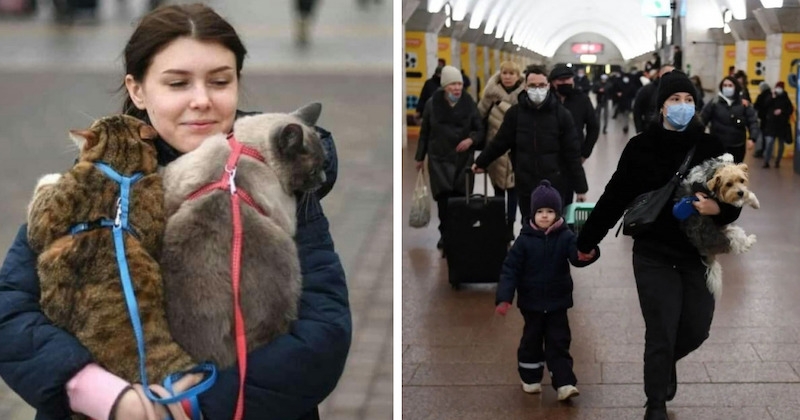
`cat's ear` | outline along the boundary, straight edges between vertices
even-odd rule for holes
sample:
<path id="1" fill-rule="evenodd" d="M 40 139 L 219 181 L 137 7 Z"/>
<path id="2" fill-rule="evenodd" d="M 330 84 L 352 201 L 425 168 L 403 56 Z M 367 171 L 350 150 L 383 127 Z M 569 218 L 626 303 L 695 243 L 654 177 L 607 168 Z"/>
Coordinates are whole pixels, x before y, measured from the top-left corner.
<path id="1" fill-rule="evenodd" d="M 153 140 L 157 138 L 158 134 L 156 130 L 151 126 L 146 124 L 142 124 L 139 128 L 139 137 L 143 140 Z"/>
<path id="2" fill-rule="evenodd" d="M 282 128 L 278 136 L 278 151 L 285 156 L 292 156 L 303 151 L 303 139 L 304 135 L 302 127 L 298 124 L 290 123 Z"/>
<path id="3" fill-rule="evenodd" d="M 309 126 L 315 126 L 318 119 L 321 113 L 322 104 L 314 102 L 306 105 L 298 109 L 292 113 L 302 121 Z"/>
<path id="4" fill-rule="evenodd" d="M 80 150 L 86 150 L 90 149 L 95 146 L 98 142 L 97 136 L 93 132 L 89 130 L 70 130 L 70 137 Z"/>

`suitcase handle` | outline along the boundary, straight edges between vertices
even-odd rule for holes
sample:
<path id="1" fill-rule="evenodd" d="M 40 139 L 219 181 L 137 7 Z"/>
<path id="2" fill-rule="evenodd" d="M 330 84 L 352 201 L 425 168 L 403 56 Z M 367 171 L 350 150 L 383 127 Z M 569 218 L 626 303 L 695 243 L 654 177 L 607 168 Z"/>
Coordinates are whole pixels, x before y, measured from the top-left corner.
<path id="1" fill-rule="evenodd" d="M 465 181 L 466 189 L 465 187 L 466 195 L 466 203 L 469 204 L 470 198 L 469 183 L 469 179 L 468 175 L 472 173 L 472 168 L 465 168 L 465 174 L 468 176 L 465 176 Z M 488 204 L 488 174 L 484 172 L 484 205 Z"/>

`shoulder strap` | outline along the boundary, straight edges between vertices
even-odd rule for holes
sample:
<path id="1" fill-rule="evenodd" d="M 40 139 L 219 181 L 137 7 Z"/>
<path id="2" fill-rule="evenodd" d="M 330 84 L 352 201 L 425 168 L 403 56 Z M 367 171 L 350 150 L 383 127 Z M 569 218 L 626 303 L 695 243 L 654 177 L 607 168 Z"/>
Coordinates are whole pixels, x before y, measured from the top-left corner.
<path id="1" fill-rule="evenodd" d="M 692 159 L 696 149 L 696 145 L 689 150 L 681 166 L 676 174 L 677 178 L 683 178 L 688 170 L 688 167 Z"/>

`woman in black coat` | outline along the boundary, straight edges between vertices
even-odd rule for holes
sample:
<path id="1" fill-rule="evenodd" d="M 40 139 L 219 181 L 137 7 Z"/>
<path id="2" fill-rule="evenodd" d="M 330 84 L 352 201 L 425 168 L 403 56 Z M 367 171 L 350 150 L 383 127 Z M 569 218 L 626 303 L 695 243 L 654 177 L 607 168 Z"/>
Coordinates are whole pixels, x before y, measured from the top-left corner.
<path id="1" fill-rule="evenodd" d="M 473 162 L 473 151 L 484 143 L 484 134 L 481 118 L 475 102 L 468 93 L 463 91 L 463 80 L 459 70 L 451 66 L 446 66 L 442 69 L 441 78 L 442 88 L 434 93 L 425 106 L 416 155 L 417 169 L 421 169 L 427 155 L 431 190 L 433 197 L 437 202 L 440 222 L 439 231 L 443 232 L 447 217 L 447 201 L 450 197 L 463 196 L 471 190 L 472 176 L 468 176 L 465 169 L 470 168 Z M 444 242 L 440 239 L 437 247 L 442 248 Z"/>
<path id="2" fill-rule="evenodd" d="M 743 161 L 749 129 L 749 138 L 756 139 L 760 136 L 757 116 L 753 106 L 749 104 L 745 105 L 739 93 L 741 89 L 735 79 L 731 77 L 726 77 L 720 82 L 718 95 L 703 108 L 701 118 L 704 125 L 711 125 L 711 134 L 721 141 L 727 152 L 732 154 L 735 164 Z"/>
<path id="3" fill-rule="evenodd" d="M 789 121 L 791 116 L 794 111 L 794 107 L 785 91 L 783 82 L 777 82 L 771 97 L 767 100 L 765 113 L 766 117 L 764 132 L 765 143 L 763 168 L 770 168 L 769 164 L 776 139 L 778 143 L 778 152 L 775 162 L 775 167 L 778 168 L 783 157 L 784 147 L 784 143 L 791 143 L 791 126 Z"/>
<path id="4" fill-rule="evenodd" d="M 644 387 L 647 398 L 645 420 L 667 420 L 666 403 L 674 397 L 677 387 L 675 363 L 699 347 L 709 335 L 715 304 L 714 298 L 706 286 L 706 268 L 698 251 L 680 229 L 678 220 L 672 215 L 672 203 L 667 203 L 650 229 L 633 237 L 633 269 L 642 312 L 645 322 Z M 694 122 L 696 89 L 686 75 L 676 70 L 666 74 L 661 79 L 657 96 L 661 121 L 629 140 L 620 158 L 617 169 L 580 232 L 577 243 L 580 258 L 587 262 L 594 255 L 593 250 L 620 218 L 631 201 L 640 194 L 663 187 L 671 178 L 694 145 L 695 150 L 689 166 L 694 166 L 707 159 L 721 155 L 725 151 L 719 140 L 705 133 L 701 124 Z M 741 209 L 707 198 L 698 192 L 698 201 L 693 204 L 700 214 L 710 216 L 721 226 L 737 219 Z"/>

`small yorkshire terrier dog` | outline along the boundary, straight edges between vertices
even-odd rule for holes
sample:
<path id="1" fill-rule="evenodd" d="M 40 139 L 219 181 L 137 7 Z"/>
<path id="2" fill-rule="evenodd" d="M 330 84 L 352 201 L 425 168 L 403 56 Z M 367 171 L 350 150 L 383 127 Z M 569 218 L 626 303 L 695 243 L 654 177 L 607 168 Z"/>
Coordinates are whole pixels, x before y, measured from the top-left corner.
<path id="1" fill-rule="evenodd" d="M 695 193 L 702 192 L 722 203 L 726 203 L 738 207 L 748 205 L 758 210 L 760 204 L 755 194 L 749 190 L 748 166 L 744 163 L 734 164 L 732 155 L 727 153 L 719 157 L 707 160 L 691 169 L 676 191 L 676 199 L 680 200 L 693 197 Z M 704 258 L 707 268 L 707 286 L 716 299 L 722 294 L 722 268 L 715 258 L 716 254 L 727 253 L 740 254 L 746 252 L 756 241 L 756 236 L 752 234 L 748 235 L 742 228 L 731 224 L 724 226 L 717 226 L 710 216 L 701 215 L 694 211 L 679 223 L 682 229 Z"/>

